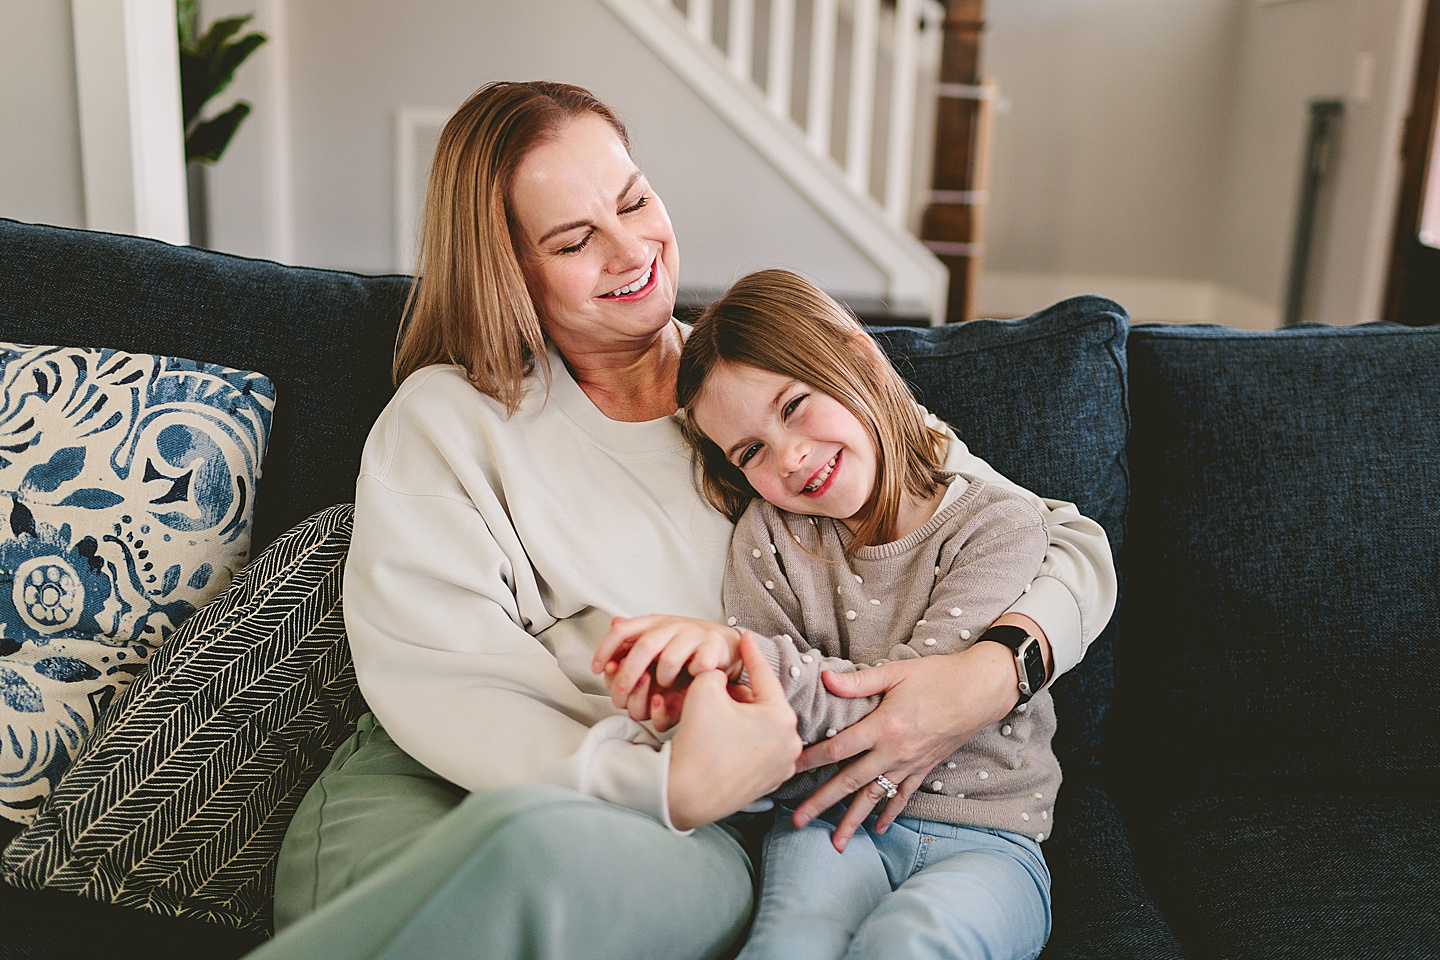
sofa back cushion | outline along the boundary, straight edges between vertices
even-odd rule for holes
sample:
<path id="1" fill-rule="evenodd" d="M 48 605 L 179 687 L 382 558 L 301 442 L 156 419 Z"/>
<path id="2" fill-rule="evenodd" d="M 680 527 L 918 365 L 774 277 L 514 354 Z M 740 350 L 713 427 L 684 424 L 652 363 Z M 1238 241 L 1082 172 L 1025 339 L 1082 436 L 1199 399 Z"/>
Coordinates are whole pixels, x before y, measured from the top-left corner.
<path id="1" fill-rule="evenodd" d="M 1220 327 L 1137 326 L 1128 344 L 1132 411 L 1130 532 L 1121 561 L 1127 576 L 1115 715 L 1134 774 L 1155 783 L 1165 777 L 1300 777 L 1361 792 L 1433 780 L 1440 771 L 1440 666 L 1440 562 L 1440 330 L 1373 324 L 1347 328 L 1308 325 L 1257 334 Z"/>
<path id="2" fill-rule="evenodd" d="M 1125 351 L 1128 316 L 1121 305 L 1088 295 L 1065 301 L 1018 321 L 981 320 L 932 328 L 886 328 L 873 331 L 921 402 L 953 427 L 969 448 L 1005 476 L 1042 497 L 1070 501 L 1105 528 L 1113 552 L 1123 544 L 1128 486 L 1124 456 L 1127 431 Z M 1063 766 L 1070 771 L 1093 761 L 1103 737 L 1102 724 L 1113 693 L 1112 649 L 1115 630 L 1113 623 L 1093 642 L 1083 661 L 1052 688 L 1059 723 L 1054 746 Z"/>
<path id="3" fill-rule="evenodd" d="M 389 372 L 395 337 L 410 279 L 402 276 L 363 276 L 345 272 L 287 266 L 134 237 L 27 224 L 0 218 L 0 341 L 98 347 L 185 358 L 260 372 L 274 383 L 278 397 L 256 505 L 252 547 L 255 553 L 288 528 L 328 505 L 352 501 L 360 451 L 370 426 L 392 393 Z"/>

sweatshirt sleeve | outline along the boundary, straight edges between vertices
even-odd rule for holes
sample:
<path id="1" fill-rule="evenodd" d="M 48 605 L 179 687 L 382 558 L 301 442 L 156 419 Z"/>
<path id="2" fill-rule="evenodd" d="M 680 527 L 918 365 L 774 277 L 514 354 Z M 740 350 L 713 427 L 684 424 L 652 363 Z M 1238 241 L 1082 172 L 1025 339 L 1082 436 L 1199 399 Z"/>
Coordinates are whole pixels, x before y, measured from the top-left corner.
<path id="1" fill-rule="evenodd" d="M 807 745 L 826 738 L 862 719 L 878 706 L 881 697 L 847 698 L 833 696 L 823 685 L 821 671 L 852 672 L 858 666 L 845 658 L 824 656 L 821 649 L 841 649 L 839 636 L 817 635 L 808 637 L 800 604 L 773 539 L 786 534 L 778 514 L 756 501 L 737 523 L 725 576 L 724 599 L 726 612 L 733 625 L 753 633 L 766 660 L 776 672 L 797 719 L 797 732 Z M 803 569 L 793 575 L 806 576 Z M 775 520 L 773 529 L 766 520 Z M 811 630 L 824 629 L 811 624 Z"/>
<path id="2" fill-rule="evenodd" d="M 946 471 L 971 475 L 1021 495 L 1041 512 L 1048 535 L 1048 547 L 1040 569 L 1029 590 L 1004 612 L 1016 612 L 1030 617 L 1041 627 L 1050 645 L 1052 656 L 1051 680 L 1075 666 L 1112 616 L 1117 601 L 1118 581 L 1107 536 L 1100 524 L 1082 515 L 1074 503 L 1042 498 L 1005 478 L 981 458 L 975 456 L 944 422 L 927 413 L 925 422 L 946 434 L 949 444 L 945 465 Z"/>
<path id="3" fill-rule="evenodd" d="M 1043 517 L 1023 497 L 982 484 L 972 484 L 965 512 L 954 521 L 954 532 L 941 547 L 936 568 L 936 576 L 924 617 L 917 622 L 909 642 L 894 646 L 887 657 L 892 660 L 958 652 L 971 646 L 983 631 L 1027 592 L 1042 564 L 1049 542 Z"/>
<path id="4" fill-rule="evenodd" d="M 646 728 L 614 710 L 605 697 L 582 691 L 568 678 L 540 636 L 547 629 L 567 627 L 566 621 L 526 622 L 517 599 L 517 584 L 535 582 L 517 535 L 506 523 L 502 497 L 469 474 L 463 484 L 447 463 L 446 441 L 424 425 L 387 410 L 371 436 L 357 489 L 354 532 L 344 578 L 345 619 L 359 682 L 367 703 L 398 745 L 437 774 L 468 790 L 537 782 L 560 785 L 645 813 L 672 829 L 667 802 L 669 748 Z M 386 465 L 403 462 L 403 482 L 390 482 L 395 473 Z M 569 626 L 602 633 L 603 624 Z"/>

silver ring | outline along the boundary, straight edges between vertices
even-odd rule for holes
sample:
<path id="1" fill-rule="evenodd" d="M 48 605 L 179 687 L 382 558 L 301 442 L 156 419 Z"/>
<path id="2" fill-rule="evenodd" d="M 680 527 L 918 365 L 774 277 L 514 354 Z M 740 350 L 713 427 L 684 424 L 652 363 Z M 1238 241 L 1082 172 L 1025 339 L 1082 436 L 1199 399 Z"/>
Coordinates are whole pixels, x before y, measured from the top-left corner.
<path id="1" fill-rule="evenodd" d="M 879 775 L 875 779 L 886 791 L 886 799 L 896 797 L 899 788 L 898 785 L 883 775 Z"/>

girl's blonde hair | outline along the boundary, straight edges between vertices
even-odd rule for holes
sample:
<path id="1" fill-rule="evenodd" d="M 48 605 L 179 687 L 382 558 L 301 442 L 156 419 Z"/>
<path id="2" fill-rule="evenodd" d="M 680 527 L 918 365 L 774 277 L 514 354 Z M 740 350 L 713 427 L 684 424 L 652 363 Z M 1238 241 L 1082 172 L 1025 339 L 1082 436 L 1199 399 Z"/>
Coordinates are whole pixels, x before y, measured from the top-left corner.
<path id="1" fill-rule="evenodd" d="M 927 498 L 943 483 L 944 435 L 928 427 L 906 384 L 854 316 L 832 298 L 794 273 L 775 269 L 756 272 L 741 279 L 699 316 L 685 345 L 678 372 L 677 401 L 685 410 L 684 433 L 698 455 L 702 491 L 709 502 L 735 522 L 757 494 L 742 473 L 696 425 L 691 413 L 713 371 L 723 364 L 744 364 L 803 382 L 836 400 L 857 418 L 871 437 L 877 452 L 877 479 L 871 498 L 859 512 L 849 551 L 891 541 L 903 495 Z"/>
<path id="2" fill-rule="evenodd" d="M 417 369 L 435 363 L 458 363 L 474 386 L 515 413 L 525 393 L 525 380 L 539 361 L 548 380 L 548 362 L 540 320 L 522 272 L 510 192 L 517 166 L 533 148 L 552 139 L 571 121 L 591 113 L 608 122 L 629 151 L 628 134 L 618 117 L 589 91 L 569 84 L 538 82 L 491 82 L 473 93 L 443 127 L 431 165 L 421 223 L 418 259 L 405 311 L 407 319 L 398 336 L 392 374 L 397 385 Z"/>

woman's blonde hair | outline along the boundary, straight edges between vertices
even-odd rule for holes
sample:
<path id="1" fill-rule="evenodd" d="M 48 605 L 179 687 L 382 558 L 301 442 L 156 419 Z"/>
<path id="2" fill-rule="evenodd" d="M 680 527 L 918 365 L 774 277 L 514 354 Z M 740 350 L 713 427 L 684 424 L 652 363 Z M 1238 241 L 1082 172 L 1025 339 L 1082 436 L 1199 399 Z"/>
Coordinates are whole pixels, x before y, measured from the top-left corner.
<path id="1" fill-rule="evenodd" d="M 903 495 L 927 498 L 943 483 L 944 435 L 928 427 L 906 384 L 854 316 L 832 298 L 793 272 L 771 269 L 744 276 L 698 317 L 684 347 L 678 376 L 677 401 L 686 412 L 683 431 L 698 455 L 702 490 L 708 501 L 734 522 L 757 494 L 740 469 L 729 462 L 722 450 L 699 430 L 691 414 L 712 373 L 723 364 L 745 364 L 800 381 L 831 397 L 852 413 L 868 432 L 877 451 L 877 478 L 872 496 L 859 513 L 849 551 L 891 541 Z"/>
<path id="2" fill-rule="evenodd" d="M 508 199 L 516 169 L 531 149 L 555 137 L 570 121 L 591 113 L 608 122 L 629 151 L 628 134 L 618 117 L 589 91 L 566 83 L 536 82 L 491 82 L 473 93 L 446 123 L 440 135 L 429 174 L 415 274 L 406 305 L 406 320 L 398 336 L 392 374 L 397 385 L 417 369 L 434 363 L 453 363 L 463 367 L 472 385 L 514 413 L 524 396 L 525 380 L 539 361 L 548 379 L 549 370 L 541 323 L 523 274 L 516 241 L 518 228 Z"/>

